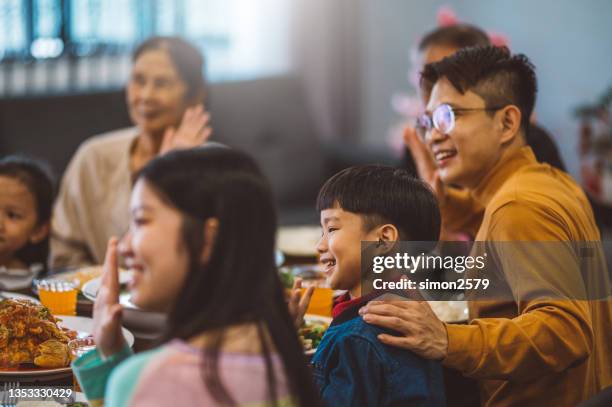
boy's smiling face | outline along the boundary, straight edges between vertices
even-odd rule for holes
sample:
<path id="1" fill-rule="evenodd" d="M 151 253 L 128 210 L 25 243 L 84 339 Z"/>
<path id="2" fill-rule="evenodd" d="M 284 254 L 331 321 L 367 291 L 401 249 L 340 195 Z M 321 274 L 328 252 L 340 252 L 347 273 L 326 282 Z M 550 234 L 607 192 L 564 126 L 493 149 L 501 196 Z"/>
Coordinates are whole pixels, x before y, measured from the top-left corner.
<path id="1" fill-rule="evenodd" d="M 361 263 L 361 241 L 378 241 L 377 227 L 368 232 L 364 229 L 364 222 L 362 216 L 351 212 L 345 211 L 337 204 L 332 208 L 321 210 L 320 217 L 322 229 L 322 235 L 317 245 L 317 250 L 320 255 L 320 262 L 322 263 L 331 288 L 345 290 L 349 290 L 351 297 L 360 297 Z"/>

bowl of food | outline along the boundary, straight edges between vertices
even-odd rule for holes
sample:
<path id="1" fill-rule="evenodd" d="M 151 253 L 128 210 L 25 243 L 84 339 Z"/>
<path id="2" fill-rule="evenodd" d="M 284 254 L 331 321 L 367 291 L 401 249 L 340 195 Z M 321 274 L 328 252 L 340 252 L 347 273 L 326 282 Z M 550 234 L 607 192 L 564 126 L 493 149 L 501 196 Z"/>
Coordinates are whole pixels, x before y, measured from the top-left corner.
<path id="1" fill-rule="evenodd" d="M 304 353 L 307 355 L 313 355 L 315 352 L 325 333 L 332 321 L 332 318 L 316 315 L 306 314 L 304 318 L 304 323 L 298 330 L 298 335 L 304 349 Z"/>

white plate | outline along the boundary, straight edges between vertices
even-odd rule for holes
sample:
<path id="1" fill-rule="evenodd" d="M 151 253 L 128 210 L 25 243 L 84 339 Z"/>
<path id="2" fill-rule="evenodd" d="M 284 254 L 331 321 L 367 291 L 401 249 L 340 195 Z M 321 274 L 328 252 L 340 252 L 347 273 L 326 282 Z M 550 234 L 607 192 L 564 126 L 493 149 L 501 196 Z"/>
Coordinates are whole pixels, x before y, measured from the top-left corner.
<path id="1" fill-rule="evenodd" d="M 321 236 L 321 227 L 312 225 L 314 226 L 304 226 L 282 227 L 278 230 L 277 239 L 277 249 L 290 256 L 311 257 L 317 256 L 316 246 Z"/>
<path id="2" fill-rule="evenodd" d="M 0 300 L 7 298 L 19 300 L 28 300 L 32 301 L 36 303 L 40 303 L 39 300 L 34 297 L 28 295 L 17 293 L 5 291 L 1 291 L 3 292 L 0 292 Z"/>
<path id="3" fill-rule="evenodd" d="M 72 368 L 68 367 L 56 368 L 18 368 L 18 370 L 6 370 L 0 367 L 0 377 L 35 377 L 60 376 L 63 374 L 69 374 Z M 61 315 L 56 317 L 62 321 L 58 323 L 60 326 L 71 330 L 77 331 L 77 336 L 80 338 L 89 337 L 93 331 L 93 319 L 85 317 L 73 316 L 65 316 Z M 122 328 L 122 332 L 125 339 L 129 346 L 132 347 L 134 343 L 134 337 L 131 332 L 124 328 Z"/>
<path id="4" fill-rule="evenodd" d="M 468 310 L 467 301 L 461 300 L 454 300 L 452 301 L 428 301 L 429 305 L 440 320 L 447 323 L 463 323 L 467 322 L 469 317 Z"/>
<path id="5" fill-rule="evenodd" d="M 82 294 L 88 299 L 94 303 L 101 285 L 102 277 L 97 277 L 85 283 L 82 288 Z M 126 292 L 121 292 L 119 301 L 121 305 L 125 308 L 137 308 L 130 300 L 130 294 Z M 131 277 L 131 272 L 121 272 L 119 275 L 119 283 L 122 285 L 126 284 L 130 281 Z"/>
<path id="6" fill-rule="evenodd" d="M 32 284 L 33 279 L 37 276 L 37 272 L 30 270 L 25 269 L 23 270 L 9 270 L 5 272 L 0 272 L 0 287 L 4 290 L 21 290 L 29 288 Z"/>
<path id="7" fill-rule="evenodd" d="M 332 321 L 332 318 L 330 317 L 321 316 L 313 314 L 305 314 L 304 317 L 305 322 L 322 322 L 327 324 L 330 325 Z M 314 355 L 315 352 L 316 354 L 316 348 L 315 348 L 308 350 L 304 351 L 304 354 L 309 356 Z"/>
<path id="8" fill-rule="evenodd" d="M 92 318 L 87 317 L 75 316 L 71 316 L 57 315 L 56 318 L 61 319 L 60 326 L 79 332 L 79 337 L 86 337 L 90 335 L 93 331 L 94 326 L 93 324 L 94 322 Z M 127 329 L 122 327 L 122 332 L 128 346 L 132 347 L 134 343 L 134 337 L 132 333 Z"/>

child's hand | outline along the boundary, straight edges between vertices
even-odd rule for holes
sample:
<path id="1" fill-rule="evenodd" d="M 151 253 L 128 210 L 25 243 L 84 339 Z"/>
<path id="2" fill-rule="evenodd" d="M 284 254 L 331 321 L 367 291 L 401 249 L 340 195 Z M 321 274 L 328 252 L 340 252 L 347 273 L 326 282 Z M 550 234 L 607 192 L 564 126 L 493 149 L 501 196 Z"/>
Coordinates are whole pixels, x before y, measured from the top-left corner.
<path id="1" fill-rule="evenodd" d="M 296 327 L 300 327 L 304 321 L 304 316 L 309 305 L 314 291 L 314 286 L 309 287 L 303 295 L 301 294 L 302 284 L 302 279 L 298 278 L 295 281 L 291 290 L 291 294 L 288 305 L 290 314 L 294 321 Z"/>
<path id="2" fill-rule="evenodd" d="M 95 301 L 93 312 L 94 326 L 94 331 L 93 333 L 96 346 L 102 355 L 107 357 L 120 351 L 126 343 L 121 331 L 121 313 L 122 309 L 119 303 L 119 293 L 120 289 L 118 272 L 117 247 L 117 239 L 113 237 L 109 240 L 104 265 L 101 286 Z"/>
<path id="3" fill-rule="evenodd" d="M 439 201 L 442 202 L 445 196 L 445 192 L 444 187 L 439 177 L 438 169 L 429 148 L 416 132 L 416 129 L 412 127 L 406 127 L 404 130 L 404 143 L 410 150 L 416 165 L 417 171 L 421 179 L 429 184 Z"/>
<path id="4" fill-rule="evenodd" d="M 209 139 L 213 131 L 209 125 L 210 116 L 204 109 L 202 103 L 196 106 L 186 109 L 182 120 L 178 128 L 170 127 L 165 131 L 159 154 L 162 155 L 170 151 L 177 149 L 187 149 L 200 146 Z"/>

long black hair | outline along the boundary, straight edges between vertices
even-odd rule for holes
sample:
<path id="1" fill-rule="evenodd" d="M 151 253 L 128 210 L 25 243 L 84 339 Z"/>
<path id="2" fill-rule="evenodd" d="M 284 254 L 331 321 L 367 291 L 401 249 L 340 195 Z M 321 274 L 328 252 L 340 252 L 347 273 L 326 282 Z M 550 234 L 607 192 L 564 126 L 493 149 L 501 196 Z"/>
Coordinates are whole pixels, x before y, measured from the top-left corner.
<path id="1" fill-rule="evenodd" d="M 190 268 L 180 294 L 169 312 L 167 329 L 162 340 L 166 341 L 175 338 L 187 339 L 204 332 L 219 332 L 211 347 L 205 349 L 203 372 L 204 380 L 212 396 L 221 404 L 236 404 L 221 382 L 218 372 L 219 353 L 223 345 L 224 330 L 229 326 L 247 322 L 256 324 L 262 351 L 265 360 L 270 401 L 276 403 L 276 383 L 271 359 L 270 338 L 282 361 L 292 395 L 301 406 L 318 406 L 319 400 L 297 334 L 284 299 L 283 290 L 275 265 L 274 250 L 277 221 L 271 190 L 255 161 L 246 154 L 224 147 L 203 147 L 169 153 L 151 161 L 140 172 L 137 179 L 143 178 L 165 202 L 177 208 L 183 215 L 182 236 L 190 257 Z M 218 218 L 219 226 L 210 259 L 206 265 L 200 261 L 204 240 L 203 232 L 206 219 Z"/>
<path id="2" fill-rule="evenodd" d="M 36 207 L 37 222 L 36 225 L 39 226 L 49 223 L 51 219 L 52 208 L 55 196 L 55 183 L 53 174 L 49 167 L 44 163 L 22 155 L 11 155 L 0 159 L 0 176 L 10 177 L 18 181 L 27 188 L 34 199 Z M 49 236 L 37 243 L 30 242 L 16 252 L 15 257 L 28 266 L 38 264 L 43 267 L 43 272 L 46 271 L 46 265 L 49 254 Z"/>

